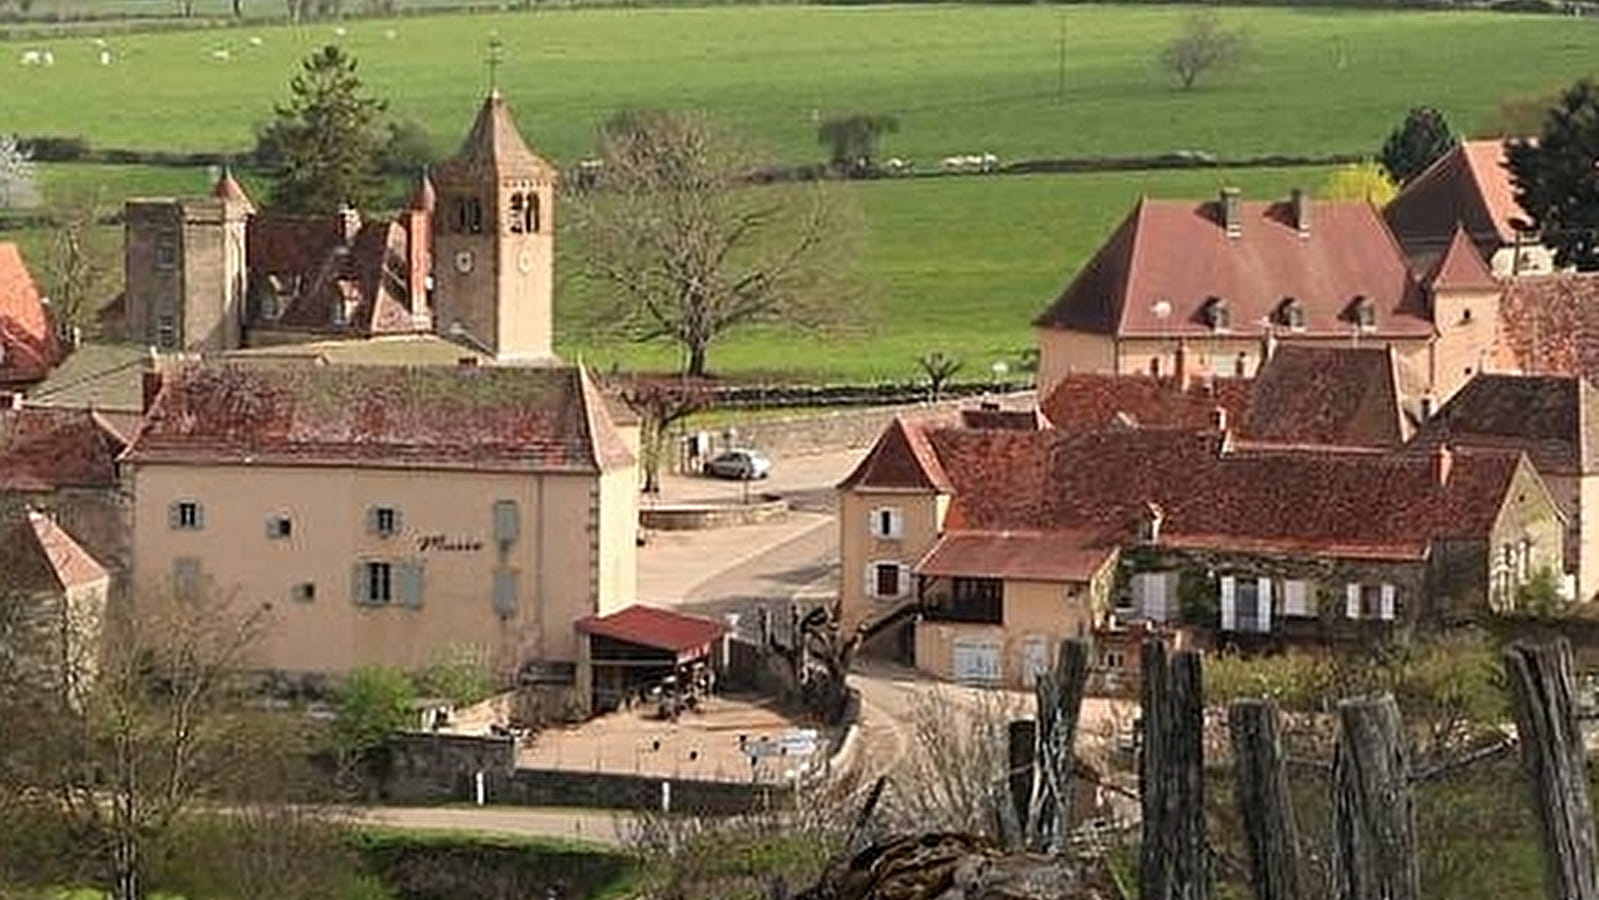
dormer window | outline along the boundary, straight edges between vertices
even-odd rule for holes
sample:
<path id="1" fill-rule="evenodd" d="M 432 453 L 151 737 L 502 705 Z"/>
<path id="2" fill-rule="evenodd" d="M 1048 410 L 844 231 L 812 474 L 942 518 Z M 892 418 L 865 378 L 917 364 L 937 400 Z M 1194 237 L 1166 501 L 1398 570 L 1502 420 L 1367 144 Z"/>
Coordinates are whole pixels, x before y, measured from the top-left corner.
<path id="1" fill-rule="evenodd" d="M 1213 331 L 1227 331 L 1230 327 L 1230 313 L 1227 301 L 1220 297 L 1212 296 L 1207 301 L 1205 308 L 1205 319 Z"/>
<path id="2" fill-rule="evenodd" d="M 1279 319 L 1281 324 L 1293 331 L 1299 332 L 1305 330 L 1307 321 L 1305 307 L 1297 298 L 1287 297 L 1280 306 Z"/>
<path id="3" fill-rule="evenodd" d="M 1376 307 L 1372 300 L 1364 295 L 1356 295 L 1352 305 L 1352 318 L 1358 328 L 1363 331 L 1370 331 L 1376 329 Z"/>
<path id="4" fill-rule="evenodd" d="M 1150 502 L 1145 504 L 1139 523 L 1139 541 L 1144 544 L 1155 544 L 1159 542 L 1161 529 L 1164 519 L 1164 513 L 1162 507 L 1155 503 Z"/>

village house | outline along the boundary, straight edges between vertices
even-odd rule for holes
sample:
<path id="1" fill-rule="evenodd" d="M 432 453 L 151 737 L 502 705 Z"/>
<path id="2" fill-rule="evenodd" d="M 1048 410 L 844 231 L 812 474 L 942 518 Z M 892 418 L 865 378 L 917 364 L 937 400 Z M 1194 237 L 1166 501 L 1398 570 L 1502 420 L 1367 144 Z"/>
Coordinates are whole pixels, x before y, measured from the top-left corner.
<path id="1" fill-rule="evenodd" d="M 0 390 L 16 391 L 45 377 L 62 355 L 46 300 L 26 267 L 16 244 L 0 242 Z"/>
<path id="2" fill-rule="evenodd" d="M 369 219 L 350 207 L 332 215 L 295 216 L 259 211 L 232 175 L 224 172 L 208 197 L 135 199 L 125 205 L 125 294 L 108 321 L 127 341 L 165 351 L 217 351 L 321 340 L 436 334 L 505 362 L 552 361 L 552 323 L 555 169 L 526 145 L 501 94 L 490 92 L 457 155 L 421 177 L 408 207 L 392 219 Z"/>
<path id="3" fill-rule="evenodd" d="M 1215 378 L 1252 376 L 1277 345 L 1375 346 L 1393 349 L 1404 394 L 1418 402 L 1438 403 L 1492 361 L 1497 338 L 1499 286 L 1468 239 L 1455 240 L 1431 268 L 1417 276 L 1378 212 L 1364 202 L 1316 201 L 1297 191 L 1287 202 L 1247 202 L 1232 188 L 1212 202 L 1142 200 L 1048 309 L 1035 320 L 1040 351 L 1039 390 L 1044 397 L 1069 373 L 1171 375 L 1181 354 L 1194 372 Z"/>
<path id="4" fill-rule="evenodd" d="M 634 453 L 582 368 L 498 366 L 318 366 L 299 363 L 206 363 L 168 358 L 149 373 L 146 423 L 122 458 L 133 497 L 134 589 L 149 592 L 223 591 L 271 609 L 271 628 L 256 653 L 263 668 L 290 676 L 335 676 L 365 665 L 422 668 L 444 651 L 467 651 L 486 663 L 504 681 L 534 677 L 574 689 L 574 708 L 587 708 L 587 684 L 576 671 L 580 647 L 573 623 L 620 608 L 634 599 L 637 480 Z"/>
<path id="5" fill-rule="evenodd" d="M 902 639 L 919 669 L 947 679 L 1025 685 L 1062 638 L 1114 634 L 1132 622 L 1183 623 L 1209 630 L 1220 644 L 1361 639 L 1517 607 L 1519 587 L 1545 568 L 1562 568 L 1564 520 L 1532 464 L 1518 452 L 1440 448 L 1432 452 L 1245 444 L 1226 430 L 1120 426 L 1087 431 L 983 429 L 901 419 L 894 422 L 840 488 L 843 621 L 847 627 L 889 616 L 909 603 L 919 614 Z"/>
<path id="6" fill-rule="evenodd" d="M 1504 140 L 1481 140 L 1460 142 L 1409 183 L 1385 208 L 1383 215 L 1417 271 L 1427 271 L 1447 248 L 1457 228 L 1463 228 L 1496 277 L 1549 274 L 1554 271 L 1553 252 L 1541 243 L 1532 220 L 1515 199 L 1515 189 L 1507 164 Z"/>
<path id="7" fill-rule="evenodd" d="M 118 459 L 135 424 L 124 417 L 80 409 L 43 408 L 26 405 L 18 394 L 0 394 L 0 511 L 32 510 L 48 514 L 54 528 L 65 530 L 117 579 L 128 573 L 129 555 L 126 496 L 122 488 Z"/>
<path id="8" fill-rule="evenodd" d="M 1426 422 L 1413 440 L 1414 447 L 1431 449 L 1442 446 L 1524 451 L 1537 469 L 1560 508 L 1567 525 L 1564 556 L 1570 579 L 1567 595 L 1585 603 L 1599 595 L 1599 393 L 1584 377 L 1553 375 L 1525 376 L 1491 374 L 1474 377 Z"/>
<path id="9" fill-rule="evenodd" d="M 69 697 L 86 687 L 99 671 L 102 632 L 111 579 L 104 567 L 48 516 L 34 509 L 3 520 L 10 524 L 0 534 L 0 590 L 28 605 L 26 613 L 39 643 L 19 647 L 42 671 L 53 673 L 62 692 Z"/>

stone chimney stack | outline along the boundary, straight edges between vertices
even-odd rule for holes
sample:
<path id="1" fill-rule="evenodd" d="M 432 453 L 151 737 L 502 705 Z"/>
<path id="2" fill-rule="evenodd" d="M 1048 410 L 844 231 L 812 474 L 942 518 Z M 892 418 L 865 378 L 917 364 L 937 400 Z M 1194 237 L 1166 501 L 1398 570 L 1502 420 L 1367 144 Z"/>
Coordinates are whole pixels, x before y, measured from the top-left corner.
<path id="1" fill-rule="evenodd" d="M 1310 236 L 1311 221 L 1310 198 L 1304 190 L 1299 188 L 1294 188 L 1291 193 L 1291 201 L 1294 224 L 1300 238 L 1306 238 Z"/>
<path id="2" fill-rule="evenodd" d="M 1440 487 L 1446 487 L 1451 473 L 1453 461 L 1453 451 L 1445 444 L 1440 444 L 1433 454 L 1432 459 L 1432 471 L 1435 482 Z"/>
<path id="3" fill-rule="evenodd" d="M 1241 190 L 1236 187 L 1223 187 L 1220 193 L 1220 200 L 1221 220 L 1228 238 L 1239 238 L 1242 232 L 1241 209 Z"/>

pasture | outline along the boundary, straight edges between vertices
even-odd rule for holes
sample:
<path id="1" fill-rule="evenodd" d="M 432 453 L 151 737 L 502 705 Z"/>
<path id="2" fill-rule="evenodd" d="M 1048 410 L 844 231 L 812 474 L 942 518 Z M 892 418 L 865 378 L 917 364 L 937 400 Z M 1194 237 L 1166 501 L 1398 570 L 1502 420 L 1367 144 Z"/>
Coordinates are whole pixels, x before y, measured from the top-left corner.
<path id="1" fill-rule="evenodd" d="M 767 142 L 788 162 L 819 159 L 813 131 L 818 117 L 840 110 L 893 113 L 903 126 L 884 151 L 928 165 L 950 154 L 992 152 L 1002 159 L 1202 151 L 1225 157 L 1372 152 L 1408 106 L 1433 103 L 1468 133 L 1486 124 L 1501 98 L 1541 93 L 1591 71 L 1599 19 L 1468 12 L 1365 11 L 1317 8 L 1223 9 L 1223 20 L 1247 30 L 1251 50 L 1245 65 L 1181 92 L 1152 60 L 1190 8 L 1150 6 L 919 6 L 815 7 L 779 6 L 662 9 L 567 9 L 122 35 L 107 35 L 111 62 L 103 66 L 91 36 L 0 43 L 0 129 L 28 134 L 83 135 L 98 147 L 242 151 L 278 100 L 297 61 L 320 44 L 338 40 L 356 55 L 373 92 L 390 100 L 395 116 L 418 119 L 446 144 L 462 134 L 487 83 L 486 42 L 496 33 L 506 46 L 500 81 L 534 143 L 556 161 L 568 163 L 587 152 L 595 123 L 623 107 L 698 107 Z M 50 49 L 54 66 L 22 66 L 29 49 Z"/>

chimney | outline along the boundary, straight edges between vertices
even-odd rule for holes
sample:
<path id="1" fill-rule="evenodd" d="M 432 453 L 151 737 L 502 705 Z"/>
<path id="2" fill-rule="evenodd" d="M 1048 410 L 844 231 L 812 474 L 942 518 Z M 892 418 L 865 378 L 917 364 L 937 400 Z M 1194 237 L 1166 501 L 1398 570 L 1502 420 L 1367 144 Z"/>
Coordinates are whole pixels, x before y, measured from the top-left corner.
<path id="1" fill-rule="evenodd" d="M 162 362 L 155 348 L 151 346 L 142 377 L 142 400 L 141 411 L 146 413 L 150 410 L 164 383 L 164 375 Z"/>
<path id="2" fill-rule="evenodd" d="M 353 243 L 361 228 L 362 223 L 359 211 L 349 203 L 345 203 L 341 208 L 338 214 L 341 233 L 344 244 Z"/>
<path id="3" fill-rule="evenodd" d="M 1265 363 L 1272 359 L 1278 346 L 1278 340 L 1275 333 L 1275 328 L 1267 326 L 1263 340 L 1261 363 L 1261 367 L 1264 367 Z M 1259 371 L 1259 367 L 1257 367 L 1257 375 Z"/>
<path id="4" fill-rule="evenodd" d="M 1220 202 L 1221 218 L 1226 234 L 1229 238 L 1237 238 L 1241 236 L 1242 229 L 1241 214 L 1241 190 L 1236 187 L 1223 187 L 1220 193 Z"/>
<path id="5" fill-rule="evenodd" d="M 1432 456 L 1432 472 L 1434 480 L 1439 487 L 1446 487 L 1451 473 L 1453 461 L 1453 453 L 1447 444 L 1440 444 Z"/>
<path id="6" fill-rule="evenodd" d="M 1192 377 L 1188 364 L 1188 355 L 1185 342 L 1179 342 L 1174 355 L 1174 373 L 1177 389 L 1185 393 L 1190 390 Z"/>
<path id="7" fill-rule="evenodd" d="M 1295 187 L 1291 193 L 1292 214 L 1295 227 L 1300 238 L 1308 238 L 1310 234 L 1310 199 L 1304 190 Z"/>

